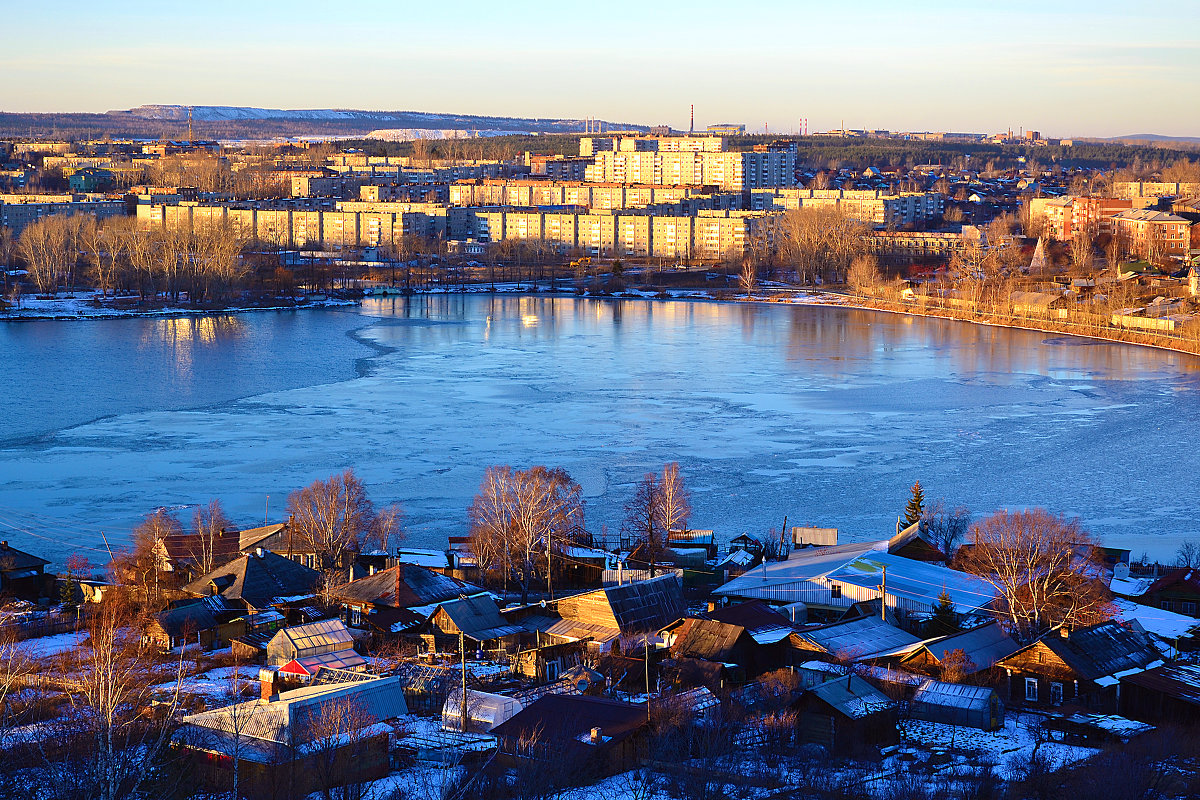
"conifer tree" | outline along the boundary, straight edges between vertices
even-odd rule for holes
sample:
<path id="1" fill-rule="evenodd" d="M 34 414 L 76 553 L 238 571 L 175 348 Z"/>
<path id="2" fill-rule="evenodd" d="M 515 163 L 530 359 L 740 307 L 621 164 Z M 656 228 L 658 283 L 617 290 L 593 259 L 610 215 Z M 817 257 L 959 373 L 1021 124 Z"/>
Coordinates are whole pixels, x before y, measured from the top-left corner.
<path id="1" fill-rule="evenodd" d="M 924 510 L 924 497 L 923 490 L 918 480 L 911 488 L 912 495 L 905 509 L 905 516 L 903 521 L 902 528 L 906 528 L 920 521 Z"/>
<path id="2" fill-rule="evenodd" d="M 944 636 L 958 631 L 960 627 L 958 616 L 953 601 L 947 591 L 944 588 L 938 597 L 938 604 L 934 607 L 932 617 L 926 625 L 924 633 L 926 637 Z"/>

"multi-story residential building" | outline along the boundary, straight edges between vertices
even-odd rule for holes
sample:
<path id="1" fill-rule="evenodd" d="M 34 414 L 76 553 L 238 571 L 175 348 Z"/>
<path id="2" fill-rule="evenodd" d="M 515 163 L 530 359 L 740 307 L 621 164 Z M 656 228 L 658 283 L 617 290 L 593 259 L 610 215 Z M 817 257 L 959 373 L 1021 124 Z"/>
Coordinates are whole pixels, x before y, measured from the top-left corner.
<path id="1" fill-rule="evenodd" d="M 741 208 L 742 196 L 738 193 L 720 193 L 716 186 L 671 186 L 648 184 L 597 183 L 577 181 L 557 181 L 526 179 L 462 181 L 449 185 L 449 197 L 451 204 L 465 206 L 503 205 L 540 207 L 549 206 L 578 206 L 591 209 L 626 209 L 668 204 L 679 204 L 689 200 L 697 201 L 695 206 L 728 210 Z"/>
<path id="2" fill-rule="evenodd" d="M 44 217 L 59 214 L 87 214 L 101 219 L 125 214 L 127 210 L 124 200 L 110 200 L 103 196 L 73 195 L 37 195 L 7 194 L 0 196 L 0 227 L 8 227 L 14 236 L 19 236 L 28 225 Z"/>
<path id="3" fill-rule="evenodd" d="M 312 172 L 290 173 L 290 192 L 292 197 L 323 197 L 343 199 L 358 197 L 360 188 L 371 179 L 368 175 L 342 174 L 330 175 L 321 170 Z"/>
<path id="4" fill-rule="evenodd" d="M 1191 244 L 1190 221 L 1170 213 L 1146 209 L 1132 209 L 1109 216 L 1113 234 L 1127 243 L 1127 249 L 1151 261 L 1160 261 L 1168 259 L 1183 259 L 1187 257 Z"/>
<path id="5" fill-rule="evenodd" d="M 719 186 L 722 190 L 743 192 L 758 188 L 789 186 L 795 183 L 796 148 L 794 142 L 782 142 L 760 146 L 749 152 L 726 152 L 721 136 L 639 137 L 582 138 L 580 150 L 582 155 L 593 157 L 594 161 L 585 171 L 586 181 L 609 183 L 636 183 L 662 185 L 710 184 Z"/>
<path id="6" fill-rule="evenodd" d="M 1078 231 L 1086 231 L 1093 235 L 1112 232 L 1109 217 L 1120 212 L 1153 204 L 1153 200 L 1118 198 L 1108 198 L 1096 196 L 1067 196 L 1055 198 L 1033 198 L 1030 205 L 1031 217 L 1044 216 L 1047 234 L 1058 241 L 1065 241 L 1073 238 Z"/>
<path id="7" fill-rule="evenodd" d="M 1194 182 L 1115 182 L 1113 186 L 1113 194 L 1120 198 L 1138 198 L 1147 197 L 1151 198 L 1168 197 L 1200 197 L 1200 183 Z"/>
<path id="8" fill-rule="evenodd" d="M 794 210 L 802 208 L 835 208 L 847 216 L 875 225 L 900 227 L 925 225 L 942 216 L 944 197 L 937 192 L 891 194 L 880 190 L 853 190 L 835 189 L 825 190 L 790 188 L 752 192 L 751 208 L 766 210 Z"/>

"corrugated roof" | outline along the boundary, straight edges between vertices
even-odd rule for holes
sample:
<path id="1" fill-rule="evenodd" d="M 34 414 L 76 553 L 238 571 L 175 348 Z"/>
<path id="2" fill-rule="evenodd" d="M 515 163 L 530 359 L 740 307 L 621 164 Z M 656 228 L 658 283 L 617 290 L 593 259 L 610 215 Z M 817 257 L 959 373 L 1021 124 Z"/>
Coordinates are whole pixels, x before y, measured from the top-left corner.
<path id="1" fill-rule="evenodd" d="M 483 591 L 480 587 L 415 565 L 402 564 L 353 581 L 339 588 L 336 594 L 338 601 L 388 606 L 398 608 L 409 608 L 438 603 Z"/>
<path id="2" fill-rule="evenodd" d="M 600 728 L 605 745 L 620 742 L 647 725 L 646 707 L 597 697 L 582 695 L 546 694 L 491 731 L 497 738 L 528 739 L 535 735 L 555 748 L 562 748 L 574 753 L 589 753 L 593 747 L 585 741 L 592 728 Z"/>
<path id="3" fill-rule="evenodd" d="M 744 628 L 758 644 L 769 644 L 780 641 L 792 633 L 795 629 L 789 619 L 759 600 L 754 600 L 748 602 L 716 608 L 706 614 L 711 619 Z"/>
<path id="4" fill-rule="evenodd" d="M 992 697 L 995 693 L 992 688 L 928 680 L 919 686 L 913 698 L 913 702 L 939 706 L 985 710 L 989 708 Z"/>
<path id="5" fill-rule="evenodd" d="M 923 651 L 927 652 L 940 664 L 953 650 L 962 650 L 970 660 L 973 667 L 967 670 L 967 675 L 991 668 L 999 661 L 1017 651 L 1019 645 L 994 621 L 976 628 L 926 641 L 922 646 L 911 652 L 904 660 L 915 658 Z"/>
<path id="6" fill-rule="evenodd" d="M 1200 706 L 1200 664 L 1173 664 L 1158 667 L 1130 675 L 1121 678 L 1121 682 L 1132 684 L 1165 694 L 1196 706 Z"/>
<path id="7" fill-rule="evenodd" d="M 808 627 L 794 634 L 799 639 L 805 641 L 831 655 L 846 660 L 865 660 L 887 653 L 903 652 L 920 644 L 920 639 L 876 617 L 865 617 L 827 625 Z"/>
<path id="8" fill-rule="evenodd" d="M 173 638 L 179 637 L 186 634 L 193 635 L 201 631 L 210 630 L 217 627 L 217 621 L 206 605 L 202 603 L 191 603 L 171 610 L 164 611 L 157 615 L 157 621 L 163 631 Z"/>
<path id="9" fill-rule="evenodd" d="M 1084 679 L 1095 681 L 1106 680 L 1115 685 L 1115 675 L 1131 670 L 1140 670 L 1161 663 L 1161 656 L 1145 633 L 1127 628 L 1116 622 L 1110 621 L 1072 631 L 1067 638 L 1063 638 L 1060 631 L 1056 629 L 1018 651 L 1018 653 L 1041 644 L 1049 649 Z"/>
<path id="10" fill-rule="evenodd" d="M 680 579 L 674 575 L 664 575 L 652 579 L 630 583 L 623 586 L 611 587 L 602 590 L 607 598 L 620 629 L 624 633 L 643 633 L 656 631 L 685 615 L 687 610 Z"/>
<path id="11" fill-rule="evenodd" d="M 29 569 L 34 569 L 48 565 L 50 561 L 12 547 L 5 541 L 0 543 L 0 572 Z"/>
<path id="12" fill-rule="evenodd" d="M 298 675 L 313 676 L 323 668 L 351 671 L 359 671 L 365 668 L 367 664 L 367 660 L 352 649 L 344 649 L 295 659 L 280 667 L 280 672 Z"/>
<path id="13" fill-rule="evenodd" d="M 282 531 L 287 527 L 286 523 L 278 523 L 249 529 L 242 531 L 238 534 L 238 550 L 244 552 L 258 545 L 269 537 L 274 535 Z"/>
<path id="14" fill-rule="evenodd" d="M 822 577 L 868 552 L 886 549 L 886 541 L 881 541 L 808 548 L 790 552 L 785 561 L 767 561 L 735 578 L 717 589 L 714 594 L 725 596 L 773 599 L 780 590 L 792 585 Z"/>
<path id="15" fill-rule="evenodd" d="M 851 718 L 862 718 L 891 708 L 894 704 L 889 698 L 862 678 L 855 675 L 847 675 L 830 680 L 811 689 L 812 693 L 834 709 Z"/>
<path id="16" fill-rule="evenodd" d="M 921 606 L 932 608 L 938 604 L 938 597 L 943 592 L 948 593 L 958 613 L 973 613 L 989 606 L 997 597 L 994 587 L 978 577 L 942 566 L 883 553 L 869 553 L 847 563 L 827 575 L 827 580 L 877 590 L 883 579 L 883 572 L 886 568 L 886 592 L 889 598 L 900 598 Z"/>

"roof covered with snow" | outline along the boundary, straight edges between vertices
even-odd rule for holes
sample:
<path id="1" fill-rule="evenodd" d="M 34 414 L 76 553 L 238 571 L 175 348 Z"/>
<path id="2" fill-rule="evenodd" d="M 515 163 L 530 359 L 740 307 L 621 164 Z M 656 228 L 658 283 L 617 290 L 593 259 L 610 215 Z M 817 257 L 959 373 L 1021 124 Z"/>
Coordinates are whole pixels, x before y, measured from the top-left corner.
<path id="1" fill-rule="evenodd" d="M 913 702 L 946 707 L 965 708 L 987 710 L 995 693 L 992 688 L 932 680 L 927 680 L 919 686 L 913 698 Z"/>
<path id="2" fill-rule="evenodd" d="M 921 643 L 919 638 L 876 617 L 862 617 L 857 619 L 806 628 L 793 634 L 797 639 L 840 659 L 849 660 L 863 660 L 873 658 L 885 653 L 904 652 Z"/>
<path id="3" fill-rule="evenodd" d="M 1166 640 L 1171 641 L 1191 635 L 1200 625 L 1200 619 L 1118 598 L 1111 601 L 1114 611 L 1114 618 L 1124 622 L 1137 622 L 1145 631 Z"/>
<path id="4" fill-rule="evenodd" d="M 767 561 L 737 577 L 717 589 L 714 594 L 726 596 L 773 599 L 777 594 L 771 590 L 785 588 L 792 584 L 820 578 L 868 552 L 886 550 L 887 541 L 877 541 L 810 548 L 791 551 L 785 561 Z"/>
<path id="5" fill-rule="evenodd" d="M 886 594 L 890 597 L 900 598 L 930 609 L 937 605 L 939 595 L 944 592 L 949 595 L 958 613 L 972 613 L 990 605 L 997 596 L 994 587 L 978 577 L 937 564 L 913 560 L 880 552 L 869 552 L 827 574 L 826 579 L 875 590 L 883 583 L 886 569 Z"/>
<path id="6" fill-rule="evenodd" d="M 857 719 L 866 717 L 891 708 L 894 704 L 889 698 L 862 678 L 855 675 L 837 677 L 813 688 L 809 691 L 829 706 L 846 716 Z"/>

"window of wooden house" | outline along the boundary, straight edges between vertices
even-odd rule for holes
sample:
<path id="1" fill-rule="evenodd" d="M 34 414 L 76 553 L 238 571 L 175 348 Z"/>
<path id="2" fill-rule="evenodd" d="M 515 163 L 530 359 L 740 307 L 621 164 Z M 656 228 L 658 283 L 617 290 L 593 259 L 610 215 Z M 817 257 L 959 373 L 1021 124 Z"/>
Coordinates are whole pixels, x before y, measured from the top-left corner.
<path id="1" fill-rule="evenodd" d="M 1182 613 L 1188 615 L 1195 615 L 1196 611 L 1196 604 L 1197 603 L 1193 602 L 1186 601 L 1181 603 L 1182 609 Z"/>
<path id="2" fill-rule="evenodd" d="M 1063 684 L 1058 682 L 1051 682 L 1050 687 L 1051 703 L 1056 706 L 1063 704 Z"/>
<path id="3" fill-rule="evenodd" d="M 1036 678 L 1025 678 L 1025 700 L 1031 702 L 1037 702 L 1038 698 L 1038 682 Z"/>

